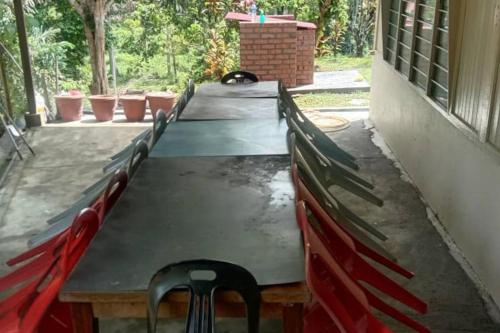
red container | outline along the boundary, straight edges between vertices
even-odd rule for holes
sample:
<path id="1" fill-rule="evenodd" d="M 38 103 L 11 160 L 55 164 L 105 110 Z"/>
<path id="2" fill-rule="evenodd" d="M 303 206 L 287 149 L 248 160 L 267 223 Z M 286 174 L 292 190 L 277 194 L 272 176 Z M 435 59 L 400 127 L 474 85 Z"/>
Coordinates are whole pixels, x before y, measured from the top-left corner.
<path id="1" fill-rule="evenodd" d="M 98 121 L 109 121 L 113 119 L 114 112 L 116 107 L 116 99 L 114 96 L 102 95 L 94 95 L 89 97 L 92 107 L 93 112 L 95 116 Z"/>
<path id="2" fill-rule="evenodd" d="M 86 95 L 79 93 L 81 94 L 55 96 L 56 104 L 59 114 L 63 121 L 75 121 L 80 120 L 83 113 L 83 99 Z"/>
<path id="3" fill-rule="evenodd" d="M 154 92 L 146 94 L 146 97 L 149 103 L 150 110 L 154 120 L 156 118 L 156 114 L 161 108 L 168 116 L 172 109 L 175 102 L 176 95 L 172 93 L 164 92 Z"/>
<path id="4" fill-rule="evenodd" d="M 122 104 L 124 111 L 126 117 L 129 122 L 138 122 L 143 120 L 145 116 L 146 106 L 146 100 L 145 96 L 141 95 L 122 95 L 120 98 L 120 103 Z"/>

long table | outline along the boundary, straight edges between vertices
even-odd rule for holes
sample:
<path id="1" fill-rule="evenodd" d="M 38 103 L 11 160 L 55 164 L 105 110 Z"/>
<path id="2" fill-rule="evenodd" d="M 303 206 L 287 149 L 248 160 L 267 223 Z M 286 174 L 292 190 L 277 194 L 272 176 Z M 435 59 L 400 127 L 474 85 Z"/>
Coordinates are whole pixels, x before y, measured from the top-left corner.
<path id="1" fill-rule="evenodd" d="M 180 120 L 198 120 L 249 119 L 279 119 L 278 107 L 276 98 L 232 98 L 205 96 L 195 94 L 191 99 L 179 117 Z"/>
<path id="2" fill-rule="evenodd" d="M 200 85 L 196 92 L 198 96 L 220 97 L 229 98 L 272 98 L 276 99 L 278 96 L 278 81 L 264 81 L 262 82 L 250 83 L 245 85 L 231 84 L 223 85 L 219 83 L 205 83 Z"/>
<path id="3" fill-rule="evenodd" d="M 304 282 L 304 256 L 300 230 L 295 220 L 294 191 L 290 176 L 290 158 L 286 145 L 286 123 L 271 119 L 265 120 L 240 120 L 180 122 L 171 124 L 154 148 L 150 158 L 143 162 L 116 205 L 107 216 L 102 227 L 60 293 L 60 300 L 72 303 L 78 332 L 90 332 L 95 319 L 105 317 L 145 317 L 147 286 L 153 274 L 161 268 L 176 262 L 194 259 L 210 259 L 232 262 L 247 268 L 256 278 L 262 293 L 262 318 L 283 318 L 283 333 L 302 332 L 302 305 L 310 301 L 311 295 Z M 217 316 L 242 316 L 245 312 L 241 299 L 232 292 L 226 291 L 217 295 Z M 187 291 L 175 291 L 168 296 L 160 311 L 162 317 L 186 316 L 188 300 Z M 270 99 L 277 105 L 276 98 L 245 98 L 253 100 Z M 257 148 L 267 143 L 269 147 L 263 150 Z"/>
<path id="4" fill-rule="evenodd" d="M 150 157 L 157 158 L 180 156 L 240 156 L 263 155 L 288 155 L 289 151 L 286 139 L 286 135 L 288 128 L 285 120 L 267 119 L 248 119 L 244 121 L 225 120 L 213 121 L 180 121 L 170 124 L 150 153 Z"/>

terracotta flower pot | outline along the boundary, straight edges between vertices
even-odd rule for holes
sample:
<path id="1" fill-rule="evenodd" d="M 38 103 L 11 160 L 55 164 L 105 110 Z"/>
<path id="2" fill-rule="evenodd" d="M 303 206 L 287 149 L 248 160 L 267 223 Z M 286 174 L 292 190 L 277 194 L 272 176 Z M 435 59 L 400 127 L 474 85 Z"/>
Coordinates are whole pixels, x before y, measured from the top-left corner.
<path id="1" fill-rule="evenodd" d="M 94 95 L 89 97 L 92 107 L 93 112 L 95 116 L 98 121 L 109 121 L 113 119 L 114 112 L 116 107 L 116 99 L 114 96 L 100 95 Z"/>
<path id="2" fill-rule="evenodd" d="M 75 94 L 73 95 L 55 96 L 56 104 L 59 113 L 63 121 L 73 121 L 80 120 L 83 113 L 83 98 L 86 96 L 83 94 Z"/>
<path id="3" fill-rule="evenodd" d="M 120 97 L 120 101 L 123 107 L 125 115 L 128 121 L 133 122 L 137 122 L 143 120 L 145 116 L 146 106 L 146 100 L 145 96 L 139 95 L 124 95 Z"/>
<path id="4" fill-rule="evenodd" d="M 172 93 L 164 92 L 153 92 L 146 95 L 151 111 L 151 113 L 154 119 L 156 118 L 156 113 L 161 109 L 168 115 L 169 115 L 175 102 L 176 95 Z"/>

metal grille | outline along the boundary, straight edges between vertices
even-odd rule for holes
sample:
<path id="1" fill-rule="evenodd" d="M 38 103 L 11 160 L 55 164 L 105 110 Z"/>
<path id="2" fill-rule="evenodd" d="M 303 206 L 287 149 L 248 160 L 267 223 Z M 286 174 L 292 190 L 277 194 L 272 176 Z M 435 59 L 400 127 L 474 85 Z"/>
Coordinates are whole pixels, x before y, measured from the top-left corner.
<path id="1" fill-rule="evenodd" d="M 500 149 L 500 64 L 497 70 L 496 91 L 493 110 L 490 125 L 489 142 L 493 144 L 496 147 Z"/>
<path id="2" fill-rule="evenodd" d="M 426 94 L 438 102 L 443 108 L 447 109 L 448 103 L 448 0 L 392 0 L 388 13 L 388 26 L 386 38 L 385 59 L 401 73 L 417 86 L 424 90 Z"/>

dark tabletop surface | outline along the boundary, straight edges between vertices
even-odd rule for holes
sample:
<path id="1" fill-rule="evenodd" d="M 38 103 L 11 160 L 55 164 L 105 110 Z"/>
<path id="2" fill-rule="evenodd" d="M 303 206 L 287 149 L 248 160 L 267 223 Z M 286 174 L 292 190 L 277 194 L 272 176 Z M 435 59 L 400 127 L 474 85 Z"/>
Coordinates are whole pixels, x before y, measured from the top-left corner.
<path id="1" fill-rule="evenodd" d="M 150 153 L 150 157 L 191 156 L 229 156 L 272 155 L 285 155 L 289 154 L 286 137 L 286 133 L 288 128 L 285 120 L 265 119 L 250 119 L 243 121 L 237 121 L 233 120 L 176 122 L 169 124 L 166 130 Z"/>
<path id="2" fill-rule="evenodd" d="M 144 161 L 117 204 L 112 210 L 84 256 L 63 288 L 62 293 L 85 293 L 145 291 L 153 273 L 168 264 L 191 259 L 213 259 L 232 262 L 247 268 L 256 278 L 260 285 L 271 285 L 304 281 L 304 257 L 300 231 L 295 220 L 294 192 L 290 177 L 290 156 L 252 156 L 248 157 L 186 157 L 150 159 Z"/>
<path id="3" fill-rule="evenodd" d="M 184 120 L 207 120 L 252 119 L 278 119 L 279 117 L 277 102 L 277 98 L 230 98 L 205 96 L 201 94 L 195 93 L 181 114 L 179 119 Z"/>
<path id="4" fill-rule="evenodd" d="M 232 84 L 210 83 L 201 84 L 196 90 L 196 94 L 205 96 L 235 98 L 277 98 L 278 94 L 278 81 L 262 81 L 262 82 L 243 84 Z"/>

